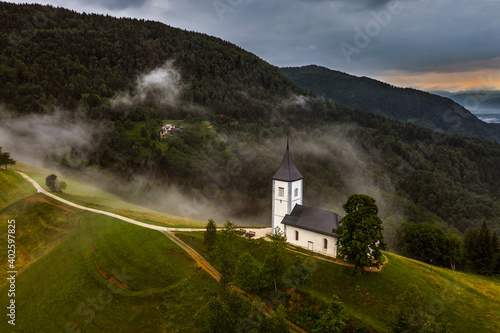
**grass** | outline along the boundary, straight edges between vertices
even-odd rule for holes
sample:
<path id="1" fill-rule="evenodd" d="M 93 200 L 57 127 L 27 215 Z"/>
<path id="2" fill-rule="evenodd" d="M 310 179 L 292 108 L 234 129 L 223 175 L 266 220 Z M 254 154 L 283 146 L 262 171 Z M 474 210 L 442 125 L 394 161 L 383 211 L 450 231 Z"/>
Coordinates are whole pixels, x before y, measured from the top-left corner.
<path id="1" fill-rule="evenodd" d="M 160 232 L 143 228 L 101 215 L 69 209 L 54 202 L 40 201 L 37 195 L 10 205 L 0 211 L 0 229 L 6 230 L 6 221 L 15 215 L 16 221 L 17 256 L 16 267 L 19 273 L 16 282 L 16 330 L 22 332 L 54 332 L 58 331 L 77 332 L 153 332 L 166 331 L 170 332 L 191 331 L 201 324 L 194 315 L 208 299 L 211 291 L 217 291 L 220 285 L 204 271 L 196 267 L 193 260 Z M 131 290 L 122 289 L 109 282 L 97 268 L 95 260 L 103 270 L 129 286 Z M 8 304 L 6 279 L 0 281 L 0 304 Z M 4 319 L 0 324 L 0 331 L 7 332 L 11 328 Z M 1 241 L 0 255 L 5 258 L 6 245 L 3 237 Z"/>
<path id="2" fill-rule="evenodd" d="M 325 301 L 337 294 L 345 306 L 348 315 L 359 319 L 380 332 L 389 331 L 390 307 L 395 297 L 408 289 L 411 284 L 417 285 L 424 296 L 424 311 L 450 324 L 450 332 L 500 332 L 500 277 L 487 277 L 455 271 L 430 265 L 391 253 L 385 252 L 390 262 L 380 272 L 363 274 L 357 278 L 351 277 L 352 268 L 308 257 L 307 266 L 310 270 L 309 284 L 299 290 Z M 242 251 L 249 251 L 261 266 L 270 245 L 264 241 L 252 241 L 241 238 L 238 243 Z M 201 254 L 208 258 L 203 242 L 203 232 L 182 232 L 177 235 Z M 289 257 L 291 259 L 300 254 L 290 252 Z"/>
<path id="3" fill-rule="evenodd" d="M 6 230 L 7 219 L 16 219 L 17 259 L 16 264 L 19 274 L 16 284 L 16 306 L 19 316 L 16 327 L 19 331 L 34 332 L 71 331 L 75 328 L 95 332 L 115 331 L 126 332 L 144 332 L 193 330 L 199 323 L 193 315 L 219 286 L 209 275 L 194 266 L 194 262 L 162 234 L 104 216 L 70 209 L 50 200 L 41 200 L 44 196 L 32 195 L 28 183 L 14 173 L 0 170 L 1 185 L 7 194 L 0 209 L 0 230 Z M 325 301 L 336 293 L 345 305 L 348 314 L 363 321 L 380 332 L 388 331 L 389 309 L 395 297 L 405 291 L 412 284 L 417 285 L 425 297 L 423 310 L 450 323 L 450 332 L 495 332 L 500 330 L 500 278 L 479 276 L 436 267 L 386 252 L 389 262 L 381 272 L 364 274 L 355 279 L 350 276 L 350 268 L 311 258 L 307 259 L 310 275 L 309 284 L 300 290 Z M 154 219 L 165 215 L 130 206 L 118 198 L 72 179 L 74 188 L 68 194 L 90 205 L 115 204 L 109 210 L 122 209 L 130 214 L 151 214 Z M 255 241 L 239 238 L 240 251 L 249 251 L 259 264 L 263 263 L 269 244 L 264 241 Z M 201 254 L 208 258 L 204 245 L 202 232 L 184 233 L 177 234 Z M 129 286 L 131 290 L 123 290 L 109 283 L 97 269 L 94 259 L 104 272 L 110 273 Z M 0 305 L 8 302 L 6 280 L 0 280 Z M 25 167 L 24 171 L 43 180 L 47 175 L 36 169 Z M 5 236 L 0 241 L 0 256 L 6 258 Z M 0 331 L 7 331 L 7 321 L 1 321 Z M 289 253 L 291 259 L 300 254 Z"/>
<path id="4" fill-rule="evenodd" d="M 67 189 L 62 193 L 58 193 L 57 195 L 80 205 L 111 212 L 129 217 L 144 222 L 157 225 L 165 225 L 171 227 L 206 227 L 206 221 L 196 220 L 198 219 L 180 217 L 152 210 L 145 207 L 128 202 L 116 195 L 112 194 L 93 185 L 70 176 L 60 176 L 59 172 L 17 163 L 15 169 L 25 173 L 41 185 L 44 189 L 49 190 L 45 184 L 45 179 L 49 174 L 54 173 L 67 183 Z M 25 182 L 30 186 L 33 188 L 30 183 Z M 34 189 L 32 193 L 37 193 Z"/>
<path id="5" fill-rule="evenodd" d="M 36 193 L 36 191 L 32 185 L 24 180 L 20 175 L 11 170 L 5 170 L 0 167 L 0 209 L 5 207 L 23 198 L 27 197 Z"/>

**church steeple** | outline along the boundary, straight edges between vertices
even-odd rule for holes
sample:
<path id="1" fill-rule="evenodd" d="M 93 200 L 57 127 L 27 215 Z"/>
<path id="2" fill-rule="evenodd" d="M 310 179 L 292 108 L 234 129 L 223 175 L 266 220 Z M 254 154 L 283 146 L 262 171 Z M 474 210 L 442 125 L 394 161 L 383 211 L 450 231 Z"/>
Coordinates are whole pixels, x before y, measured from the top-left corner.
<path id="1" fill-rule="evenodd" d="M 273 176 L 272 209 L 273 214 L 272 219 L 272 229 L 274 234 L 276 227 L 279 227 L 282 231 L 286 231 L 286 226 L 282 222 L 283 219 L 288 213 L 289 215 L 296 204 L 302 205 L 303 191 L 303 177 L 294 165 L 289 149 L 288 139 L 287 141 L 287 147 L 281 164 L 278 170 Z"/>
<path id="2" fill-rule="evenodd" d="M 303 177 L 294 165 L 292 157 L 289 150 L 289 144 L 287 138 L 287 147 L 280 167 L 273 177 L 274 180 L 280 180 L 290 182 L 298 180 L 303 179 Z"/>

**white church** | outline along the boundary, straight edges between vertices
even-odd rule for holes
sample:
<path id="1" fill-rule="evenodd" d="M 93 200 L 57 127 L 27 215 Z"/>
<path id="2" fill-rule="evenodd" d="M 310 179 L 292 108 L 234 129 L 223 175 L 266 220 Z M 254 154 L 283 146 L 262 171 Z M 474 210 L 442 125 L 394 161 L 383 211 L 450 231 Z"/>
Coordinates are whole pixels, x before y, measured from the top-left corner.
<path id="1" fill-rule="evenodd" d="M 303 199 L 303 177 L 294 165 L 287 141 L 287 148 L 281 164 L 278 170 L 273 176 L 272 213 L 272 232 L 274 233 L 277 226 L 283 231 L 289 243 L 326 255 L 335 257 L 337 254 L 337 235 L 332 232 L 332 229 L 337 228 L 338 224 L 342 217 L 335 213 L 302 205 Z"/>

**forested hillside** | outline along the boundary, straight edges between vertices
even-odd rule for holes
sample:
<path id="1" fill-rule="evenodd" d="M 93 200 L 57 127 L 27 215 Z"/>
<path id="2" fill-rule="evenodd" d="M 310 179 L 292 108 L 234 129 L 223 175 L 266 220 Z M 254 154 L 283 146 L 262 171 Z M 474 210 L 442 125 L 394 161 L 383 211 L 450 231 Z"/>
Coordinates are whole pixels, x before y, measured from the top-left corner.
<path id="1" fill-rule="evenodd" d="M 156 22 L 77 13 L 62 9 L 43 6 L 0 3 L 2 22 L 0 32 L 0 99 L 5 111 L 1 114 L 3 124 L 31 118 L 34 114 L 52 115 L 56 109 L 98 129 L 90 134 L 92 145 L 81 146 L 62 140 L 39 152 L 47 164 L 54 160 L 65 171 L 92 178 L 122 196 L 179 214 L 195 214 L 206 219 L 215 212 L 240 222 L 255 216 L 260 224 L 270 224 L 271 178 L 281 160 L 289 134 L 294 161 L 305 179 L 305 204 L 339 211 L 349 195 L 355 192 L 366 193 L 377 199 L 389 241 L 395 237 L 395 228 L 402 221 L 435 223 L 442 227 L 455 226 L 460 234 L 486 220 L 494 230 L 500 228 L 500 144 L 479 138 L 445 134 L 341 106 L 314 96 L 295 85 L 275 67 L 236 46 L 217 38 L 178 29 Z M 172 119 L 183 124 L 184 129 L 161 140 L 158 134 L 161 124 Z M 36 135 L 35 131 L 19 131 L 9 136 L 12 141 Z M 65 127 L 74 126 L 76 121 L 70 120 Z M 12 148 L 12 158 L 19 159 Z M 400 99 L 407 99 L 403 90 Z"/>
<path id="2" fill-rule="evenodd" d="M 483 122 L 462 106 L 450 99 L 410 88 L 400 88 L 366 77 L 359 77 L 317 66 L 311 65 L 302 67 L 280 68 L 282 72 L 299 86 L 317 95 L 354 109 L 358 109 L 403 122 L 410 123 L 435 130 L 451 133 L 468 135 L 481 137 L 493 140 L 500 141 L 500 124 L 490 124 Z"/>

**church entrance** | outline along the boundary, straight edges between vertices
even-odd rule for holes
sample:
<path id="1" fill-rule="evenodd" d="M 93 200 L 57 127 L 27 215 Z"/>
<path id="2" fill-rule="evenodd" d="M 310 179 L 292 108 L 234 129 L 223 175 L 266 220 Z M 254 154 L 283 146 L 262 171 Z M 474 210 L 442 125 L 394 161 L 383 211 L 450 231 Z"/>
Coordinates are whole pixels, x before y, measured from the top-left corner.
<path id="1" fill-rule="evenodd" d="M 311 251 L 313 251 L 313 242 L 309 241 L 308 242 L 308 249 Z"/>

